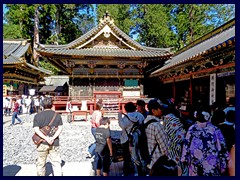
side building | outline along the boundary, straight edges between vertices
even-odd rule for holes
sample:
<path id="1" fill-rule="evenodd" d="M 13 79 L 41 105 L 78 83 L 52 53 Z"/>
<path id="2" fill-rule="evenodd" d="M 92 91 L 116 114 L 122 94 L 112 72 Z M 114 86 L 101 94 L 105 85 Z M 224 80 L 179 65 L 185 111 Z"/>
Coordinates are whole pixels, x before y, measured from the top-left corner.
<path id="1" fill-rule="evenodd" d="M 207 34 L 185 47 L 174 55 L 171 60 L 165 62 L 164 66 L 157 70 L 151 73 L 151 77 L 156 81 L 160 82 L 158 87 L 165 97 L 172 97 L 181 103 L 183 111 L 187 105 L 192 105 L 196 106 L 201 105 L 210 105 L 214 102 L 224 105 L 230 97 L 235 97 L 235 19 L 234 19 Z"/>
<path id="2" fill-rule="evenodd" d="M 50 75 L 51 72 L 43 68 L 38 66 L 37 62 L 34 61 L 32 52 L 31 43 L 27 40 L 3 40 L 3 96 L 12 95 L 28 95 L 35 91 L 37 94 L 39 82 L 44 80 L 43 78 Z"/>

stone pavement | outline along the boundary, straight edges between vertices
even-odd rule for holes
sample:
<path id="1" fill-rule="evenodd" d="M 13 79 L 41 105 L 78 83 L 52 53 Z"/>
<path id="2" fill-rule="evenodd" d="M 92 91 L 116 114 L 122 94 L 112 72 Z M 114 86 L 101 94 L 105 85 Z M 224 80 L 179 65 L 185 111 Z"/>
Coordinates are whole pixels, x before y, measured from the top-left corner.
<path id="1" fill-rule="evenodd" d="M 94 170 L 92 170 L 92 163 L 90 162 L 69 162 L 67 163 L 66 163 L 62 166 L 63 176 L 94 176 Z M 11 165 L 3 167 L 3 176 L 36 176 L 36 165 L 34 164 L 19 164 L 17 165 Z M 46 170 L 46 176 L 53 176 L 53 173 L 52 168 L 50 163 L 47 163 Z"/>
<path id="2" fill-rule="evenodd" d="M 94 160 L 92 159 L 91 161 L 77 162 L 62 162 L 62 166 L 63 176 L 94 176 L 95 174 L 94 167 L 93 169 L 93 164 Z M 36 176 L 36 165 L 34 164 L 14 164 L 6 165 L 7 164 L 3 165 L 3 176 Z M 120 163 L 112 163 L 111 168 L 110 166 L 110 171 L 109 175 L 112 176 L 121 176 L 122 172 L 122 168 L 123 162 L 118 162 Z M 53 176 L 53 172 L 52 167 L 50 162 L 48 162 L 46 166 L 46 176 Z M 11 121 L 11 116 L 6 117 L 5 115 L 3 118 L 3 128 L 10 125 Z M 19 115 L 20 118 L 24 121 L 24 120 L 28 115 L 23 114 L 25 115 Z M 32 126 L 32 123 L 27 122 L 23 124 L 23 126 Z M 75 121 L 74 124 L 79 124 L 84 123 L 84 122 Z M 22 125 L 17 125 L 17 126 L 21 126 Z M 116 121 L 113 123 L 117 123 Z"/>
<path id="3" fill-rule="evenodd" d="M 62 165 L 63 176 L 95 176 L 95 172 L 92 167 L 92 162 L 69 162 Z M 34 164 L 20 164 L 16 165 L 12 165 L 4 166 L 3 169 L 3 176 L 36 176 L 36 165 Z M 112 163 L 111 167 L 110 168 L 109 176 L 121 176 L 122 174 L 122 168 L 123 162 L 119 162 L 117 163 Z M 46 176 L 53 176 L 53 171 L 50 163 L 47 163 L 46 168 Z"/>

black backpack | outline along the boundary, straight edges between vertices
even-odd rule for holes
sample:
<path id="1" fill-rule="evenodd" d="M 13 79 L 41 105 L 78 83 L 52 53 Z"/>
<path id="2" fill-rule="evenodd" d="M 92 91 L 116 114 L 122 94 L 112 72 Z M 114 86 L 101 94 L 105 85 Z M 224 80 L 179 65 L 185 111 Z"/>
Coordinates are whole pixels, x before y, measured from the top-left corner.
<path id="1" fill-rule="evenodd" d="M 124 114 L 133 124 L 132 128 L 131 128 L 129 133 L 126 134 L 128 134 L 129 146 L 133 148 L 136 143 L 138 146 L 139 152 L 138 154 L 140 155 L 138 160 L 135 159 L 134 162 L 137 166 L 139 166 L 141 167 L 137 169 L 141 169 L 142 172 L 139 172 L 139 174 L 144 175 L 146 175 L 148 171 L 147 169 L 147 165 L 151 162 L 151 157 L 153 154 L 157 146 L 156 145 L 150 155 L 148 151 L 148 146 L 146 133 L 145 130 L 149 124 L 153 123 L 154 122 L 159 122 L 155 119 L 150 120 L 146 123 L 139 123 L 139 121 L 135 122 L 130 119 L 126 114 Z"/>

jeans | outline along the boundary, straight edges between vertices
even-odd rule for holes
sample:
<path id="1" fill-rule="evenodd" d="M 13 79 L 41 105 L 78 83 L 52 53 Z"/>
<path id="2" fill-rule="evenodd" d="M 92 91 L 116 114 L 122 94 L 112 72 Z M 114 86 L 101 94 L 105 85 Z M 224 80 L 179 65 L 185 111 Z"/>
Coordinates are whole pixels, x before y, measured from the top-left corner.
<path id="1" fill-rule="evenodd" d="M 60 155 L 59 150 L 59 146 L 53 146 L 42 144 L 40 144 L 37 148 L 38 153 L 37 164 L 36 162 L 37 174 L 39 176 L 45 176 L 46 170 L 46 161 L 48 154 L 49 156 L 49 158 L 52 165 L 53 171 L 53 175 L 56 176 L 62 176 L 61 158 Z"/>
<path id="2" fill-rule="evenodd" d="M 13 126 L 15 122 L 15 118 L 21 123 L 22 122 L 20 118 L 18 118 L 17 114 L 18 116 L 18 112 L 13 112 L 12 117 L 12 122 Z"/>
<path id="3" fill-rule="evenodd" d="M 140 149 L 137 147 L 139 146 L 138 143 L 138 134 L 134 133 L 133 134 L 133 139 L 131 144 L 129 148 L 130 150 L 131 158 L 133 162 L 134 172 L 134 176 L 145 176 L 142 167 L 143 169 L 142 163 L 145 163 L 141 160 Z"/>
<path id="4" fill-rule="evenodd" d="M 96 128 L 93 128 L 92 126 L 91 131 L 91 132 L 96 142 Z"/>

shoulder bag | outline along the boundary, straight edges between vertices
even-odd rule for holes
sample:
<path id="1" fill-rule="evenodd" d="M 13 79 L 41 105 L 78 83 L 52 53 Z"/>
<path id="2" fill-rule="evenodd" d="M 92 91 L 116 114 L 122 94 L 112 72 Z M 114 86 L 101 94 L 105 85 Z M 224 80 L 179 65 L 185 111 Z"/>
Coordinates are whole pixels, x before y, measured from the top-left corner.
<path id="1" fill-rule="evenodd" d="M 51 130 L 51 126 L 55 118 L 57 113 L 55 111 L 55 113 L 52 119 L 49 124 L 50 125 L 45 126 L 41 128 L 40 129 L 40 130 L 43 134 L 47 136 L 48 135 L 50 134 Z M 37 133 L 34 133 L 33 137 L 32 138 L 32 139 L 34 143 L 34 144 L 39 145 L 44 141 L 46 141 L 40 137 Z M 56 132 L 56 129 L 55 130 Z"/>

